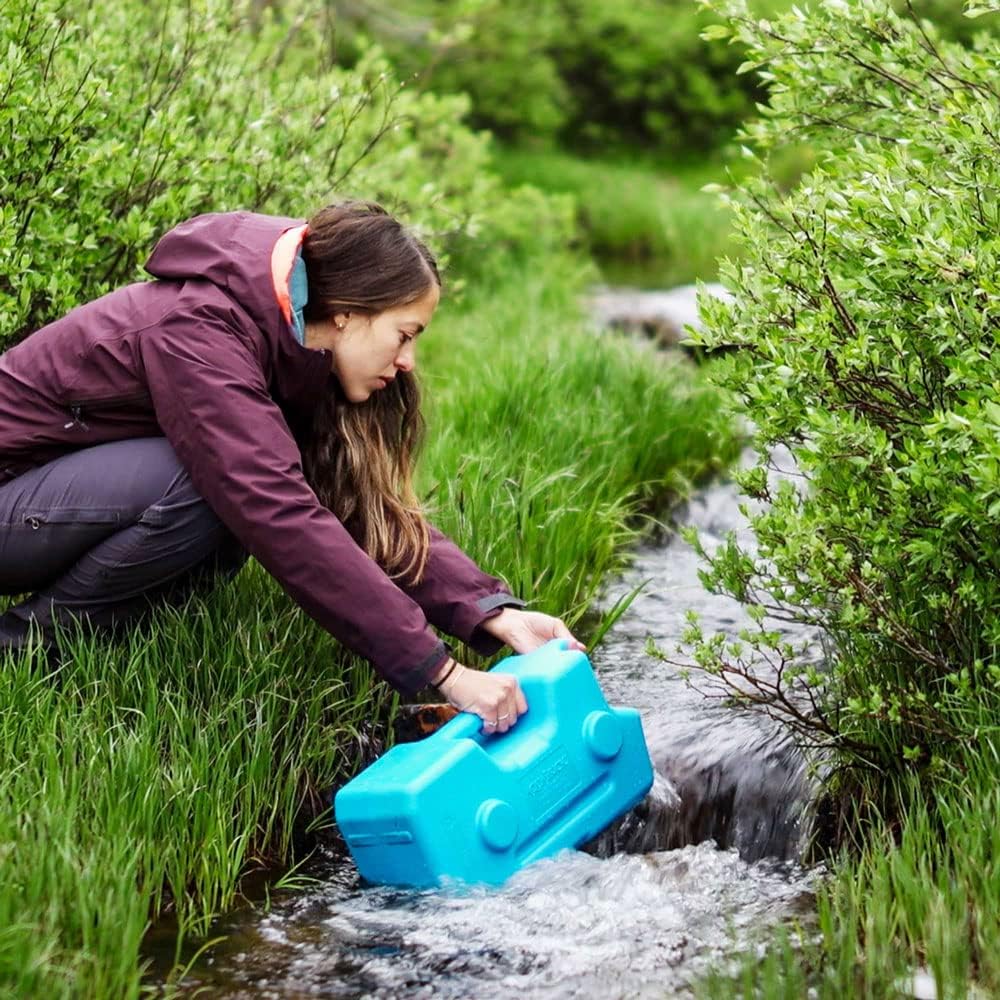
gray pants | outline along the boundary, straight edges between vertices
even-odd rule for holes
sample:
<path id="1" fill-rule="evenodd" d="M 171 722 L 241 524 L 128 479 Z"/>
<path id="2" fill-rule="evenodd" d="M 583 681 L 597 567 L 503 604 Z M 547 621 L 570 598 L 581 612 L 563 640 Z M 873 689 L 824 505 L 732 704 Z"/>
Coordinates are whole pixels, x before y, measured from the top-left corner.
<path id="1" fill-rule="evenodd" d="M 32 622 L 48 644 L 54 640 L 56 625 L 79 619 L 101 629 L 133 623 L 160 600 L 182 600 L 198 582 L 236 574 L 247 556 L 194 487 L 165 438 L 144 438 L 108 443 L 74 452 L 26 473 L 0 487 L 0 595 L 31 595 L 0 615 L 0 650 L 21 647 L 27 640 Z"/>

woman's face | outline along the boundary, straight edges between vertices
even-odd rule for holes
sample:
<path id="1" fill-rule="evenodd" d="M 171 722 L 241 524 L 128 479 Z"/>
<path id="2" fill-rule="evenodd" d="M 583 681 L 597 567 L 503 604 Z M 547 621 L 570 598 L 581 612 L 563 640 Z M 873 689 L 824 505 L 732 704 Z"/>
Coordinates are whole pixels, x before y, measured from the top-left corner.
<path id="1" fill-rule="evenodd" d="M 412 372 L 416 365 L 416 338 L 429 324 L 440 297 L 440 291 L 436 283 L 420 298 L 406 305 L 390 308 L 382 312 L 369 315 L 353 312 L 336 313 L 329 321 L 307 325 L 306 345 L 311 348 L 326 348 L 331 351 L 332 361 L 331 367 L 349 401 L 357 403 L 364 402 L 375 392 L 385 388 L 401 371 Z"/>

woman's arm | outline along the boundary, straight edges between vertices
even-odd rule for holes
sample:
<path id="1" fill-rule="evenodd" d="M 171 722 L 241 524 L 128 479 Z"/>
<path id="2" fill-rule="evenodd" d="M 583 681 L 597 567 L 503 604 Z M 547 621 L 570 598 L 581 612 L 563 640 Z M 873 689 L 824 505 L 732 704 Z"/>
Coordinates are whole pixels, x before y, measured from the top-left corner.
<path id="1" fill-rule="evenodd" d="M 506 642 L 486 628 L 486 624 L 498 616 L 504 607 L 523 607 L 525 602 L 514 596 L 502 581 L 485 573 L 450 539 L 434 526 L 430 527 L 430 550 L 425 571 L 420 583 L 413 585 L 401 584 L 401 588 L 421 606 L 429 622 L 442 631 L 463 641 L 479 654 L 485 656 L 494 655 Z"/>
<path id="2" fill-rule="evenodd" d="M 270 396 L 258 358 L 226 322 L 206 309 L 195 321 L 190 311 L 167 316 L 137 339 L 158 422 L 200 494 L 243 545 L 303 609 L 347 647 L 369 660 L 380 674 L 401 692 L 412 693 L 424 687 L 447 659 L 447 649 L 430 628 L 420 605 L 400 590 L 351 537 L 339 520 L 320 504 L 303 475 L 299 451 L 280 410 Z"/>

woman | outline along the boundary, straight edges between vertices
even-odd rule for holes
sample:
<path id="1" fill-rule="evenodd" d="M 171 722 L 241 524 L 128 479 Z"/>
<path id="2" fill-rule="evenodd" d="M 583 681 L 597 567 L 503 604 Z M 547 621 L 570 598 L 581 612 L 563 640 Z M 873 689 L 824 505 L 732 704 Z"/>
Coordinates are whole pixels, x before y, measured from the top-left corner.
<path id="1" fill-rule="evenodd" d="M 184 592 L 207 573 L 233 573 L 250 552 L 304 610 L 405 694 L 435 684 L 451 704 L 479 715 L 488 731 L 505 732 L 527 708 L 515 678 L 469 670 L 452 659 L 430 623 L 488 656 L 506 644 L 523 653 L 559 635 L 583 649 L 560 620 L 531 611 L 424 520 L 411 487 L 411 464 L 422 430 L 414 368 L 417 339 L 429 324 L 441 294 L 437 267 L 428 249 L 376 204 L 347 203 L 323 209 L 307 222 L 248 213 L 204 215 L 180 225 L 160 240 L 146 266 L 156 280 L 128 286 L 78 308 L 0 355 L 0 593 L 32 595 L 0 615 L 0 648 L 19 649 L 35 627 L 49 643 L 58 624 L 77 617 L 100 627 L 133 622 L 156 599 Z"/>

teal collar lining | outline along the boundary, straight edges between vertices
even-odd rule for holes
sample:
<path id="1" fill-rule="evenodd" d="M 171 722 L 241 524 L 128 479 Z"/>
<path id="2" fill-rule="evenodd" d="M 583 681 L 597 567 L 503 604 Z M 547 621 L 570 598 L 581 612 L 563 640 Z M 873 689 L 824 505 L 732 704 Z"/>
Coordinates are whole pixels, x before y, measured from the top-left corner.
<path id="1" fill-rule="evenodd" d="M 292 329 L 297 341 L 304 346 L 305 334 L 304 309 L 308 301 L 308 284 L 306 268 L 300 251 L 296 257 L 289 280 L 289 293 L 292 315 Z"/>

